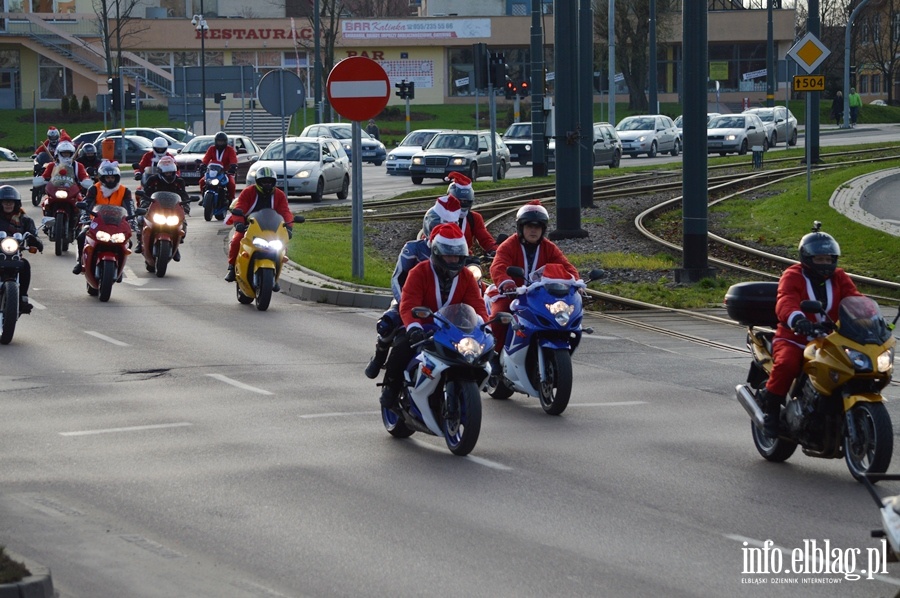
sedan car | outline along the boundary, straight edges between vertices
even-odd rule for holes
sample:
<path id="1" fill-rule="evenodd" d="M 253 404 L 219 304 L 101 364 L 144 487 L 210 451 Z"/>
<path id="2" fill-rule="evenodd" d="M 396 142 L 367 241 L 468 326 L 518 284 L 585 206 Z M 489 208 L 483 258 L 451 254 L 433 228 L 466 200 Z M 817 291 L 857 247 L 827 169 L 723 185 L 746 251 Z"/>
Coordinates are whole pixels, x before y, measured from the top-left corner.
<path id="1" fill-rule="evenodd" d="M 314 202 L 321 202 L 324 194 L 336 193 L 338 199 L 345 199 L 349 196 L 350 176 L 350 162 L 340 142 L 332 138 L 311 138 L 302 136 L 278 139 L 270 143 L 250 169 L 247 175 L 247 185 L 255 184 L 257 171 L 264 166 L 272 168 L 276 174 L 278 187 L 284 189 L 287 184 L 287 195 L 309 195 Z"/>
<path id="2" fill-rule="evenodd" d="M 114 160 L 119 162 L 120 166 L 133 164 L 139 162 L 145 153 L 152 150 L 152 142 L 144 137 L 128 135 L 124 136 L 124 144 L 125 152 L 124 161 L 122 156 L 123 140 L 122 134 L 109 134 L 106 138 L 114 140 Z"/>
<path id="3" fill-rule="evenodd" d="M 78 148 L 87 143 L 95 143 L 97 139 L 104 131 L 102 130 L 98 130 L 92 131 L 83 132 L 75 136 L 72 140 L 73 144 Z M 98 152 L 99 150 L 99 144 L 98 146 Z"/>
<path id="4" fill-rule="evenodd" d="M 684 145 L 683 126 L 683 115 L 679 115 L 678 117 L 674 119 L 674 123 L 678 132 L 679 137 L 682 143 L 682 149 Z M 719 116 L 721 114 L 717 112 L 708 112 L 706 119 L 707 127 L 710 120 L 715 116 Z"/>
<path id="5" fill-rule="evenodd" d="M 491 174 L 492 164 L 491 137 L 489 131 L 462 130 L 447 130 L 435 135 L 426 147 L 412 157 L 410 168 L 411 181 L 415 184 L 421 184 L 425 178 L 445 178 L 450 172 L 460 172 L 475 181 L 479 175 Z M 510 166 L 510 153 L 499 134 L 495 134 L 497 179 L 503 179 Z"/>
<path id="6" fill-rule="evenodd" d="M 423 149 L 430 141 L 434 135 L 441 131 L 438 129 L 425 129 L 410 132 L 400 143 L 397 147 L 389 152 L 387 156 L 386 167 L 387 174 L 408 176 L 412 156 Z"/>
<path id="7" fill-rule="evenodd" d="M 640 116 L 630 116 L 621 120 L 615 128 L 621 140 L 624 154 L 635 157 L 641 154 L 646 154 L 653 159 L 659 152 L 665 153 L 667 152 L 676 157 L 681 151 L 681 141 L 674 123 L 667 115 L 642 115 Z"/>
<path id="8" fill-rule="evenodd" d="M 347 155 L 352 163 L 352 125 L 348 123 L 322 123 L 307 126 L 301 133 L 303 137 L 328 137 L 338 139 L 342 144 Z M 387 153 L 384 144 L 369 135 L 365 130 L 361 128 L 361 140 L 362 162 L 369 162 L 378 167 L 385 162 Z"/>
<path id="9" fill-rule="evenodd" d="M 196 136 L 194 133 L 181 128 L 159 127 L 156 129 L 185 144 Z"/>
<path id="10" fill-rule="evenodd" d="M 509 149 L 511 161 L 517 162 L 524 167 L 532 160 L 532 126 L 531 122 L 514 123 L 502 134 L 502 139 Z"/>
<path id="11" fill-rule="evenodd" d="M 742 155 L 755 146 L 762 147 L 765 152 L 768 148 L 768 141 L 766 129 L 759 117 L 754 114 L 741 114 L 737 115 L 722 115 L 714 118 L 710 121 L 707 131 L 707 145 L 709 153 L 717 152 L 723 156 L 730 152 L 735 152 Z"/>
<path id="12" fill-rule="evenodd" d="M 147 139 L 152 142 L 155 138 L 160 137 L 165 139 L 169 145 L 169 149 L 178 150 L 184 147 L 184 143 L 157 129 L 141 127 L 132 127 L 124 129 L 125 135 L 139 136 Z M 102 139 L 113 134 L 121 134 L 121 129 L 111 129 L 100 134 L 94 141 L 95 144 L 101 142 Z"/>
<path id="13" fill-rule="evenodd" d="M 11 150 L 7 148 L 0 147 L 0 160 L 11 161 L 18 161 L 19 159 L 15 153 Z"/>
<path id="14" fill-rule="evenodd" d="M 214 135 L 205 135 L 193 138 L 187 145 L 178 152 L 175 158 L 180 175 L 186 186 L 199 185 L 200 173 L 196 162 L 202 159 L 208 148 L 214 144 Z M 230 145 L 235 148 L 238 158 L 238 168 L 235 179 L 237 184 L 246 182 L 246 177 L 251 165 L 261 155 L 261 150 L 253 140 L 243 135 L 228 135 Z"/>
<path id="15" fill-rule="evenodd" d="M 622 144 L 615 129 L 611 124 L 603 122 L 593 124 L 593 166 L 607 165 L 611 168 L 619 168 L 622 154 Z M 555 169 L 555 140 L 551 138 L 548 144 L 548 165 L 549 169 Z"/>
<path id="16" fill-rule="evenodd" d="M 795 146 L 797 143 L 797 119 L 785 106 L 776 106 L 772 107 L 756 108 L 744 111 L 744 114 L 756 114 L 767 128 L 768 141 L 770 147 L 774 147 L 780 141 L 787 141 L 788 145 Z"/>

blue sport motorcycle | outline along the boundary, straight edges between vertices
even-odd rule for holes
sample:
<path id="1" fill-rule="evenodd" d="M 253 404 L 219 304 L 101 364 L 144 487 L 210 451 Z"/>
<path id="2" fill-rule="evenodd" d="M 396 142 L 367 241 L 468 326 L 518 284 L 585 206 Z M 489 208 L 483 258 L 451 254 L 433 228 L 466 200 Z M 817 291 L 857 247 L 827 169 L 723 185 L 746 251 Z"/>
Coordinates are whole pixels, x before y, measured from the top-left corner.
<path id="1" fill-rule="evenodd" d="M 501 372 L 492 372 L 488 385 L 488 393 L 495 400 L 506 400 L 516 391 L 539 398 L 541 406 L 548 415 L 559 415 L 566 409 L 571 395 L 573 377 L 571 356 L 580 342 L 582 333 L 593 333 L 592 328 L 582 328 L 583 310 L 581 290 L 586 288 L 586 281 L 562 277 L 550 278 L 543 273 L 546 267 L 533 272 L 531 284 L 507 291 L 499 290 L 502 295 L 515 297 L 510 307 L 514 321 L 508 331 L 505 344 L 500 353 Z M 515 278 L 525 278 L 524 269 L 510 266 L 506 273 Z M 601 270 L 593 270 L 588 277 L 588 282 L 605 276 Z"/>
<path id="2" fill-rule="evenodd" d="M 224 220 L 227 211 L 229 207 L 229 203 L 227 199 L 229 177 L 223 166 L 217 163 L 210 163 L 206 168 L 204 175 L 204 192 L 201 203 L 204 209 L 204 219 L 210 222 L 214 216 L 217 220 Z"/>

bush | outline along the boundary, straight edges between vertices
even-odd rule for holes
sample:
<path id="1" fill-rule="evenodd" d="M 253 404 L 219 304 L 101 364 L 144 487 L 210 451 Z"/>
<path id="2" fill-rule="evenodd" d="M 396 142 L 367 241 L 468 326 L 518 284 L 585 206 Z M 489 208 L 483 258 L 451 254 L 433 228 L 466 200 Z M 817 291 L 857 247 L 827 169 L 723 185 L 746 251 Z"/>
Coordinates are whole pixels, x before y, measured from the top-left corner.
<path id="1" fill-rule="evenodd" d="M 62 114 L 67 117 L 70 113 L 70 108 L 69 97 L 63 96 L 60 101 L 60 109 Z"/>
<path id="2" fill-rule="evenodd" d="M 85 94 L 82 99 L 81 106 L 81 113 L 84 115 L 90 114 L 92 110 L 90 100 Z"/>

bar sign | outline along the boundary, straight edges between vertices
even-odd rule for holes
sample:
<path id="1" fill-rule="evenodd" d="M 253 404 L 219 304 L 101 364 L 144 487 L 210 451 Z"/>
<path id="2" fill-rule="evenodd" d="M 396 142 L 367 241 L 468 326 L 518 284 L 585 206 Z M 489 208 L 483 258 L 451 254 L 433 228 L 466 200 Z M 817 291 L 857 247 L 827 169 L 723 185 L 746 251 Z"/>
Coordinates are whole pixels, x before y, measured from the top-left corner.
<path id="1" fill-rule="evenodd" d="M 793 77 L 792 89 L 796 92 L 800 92 L 825 91 L 825 75 L 798 75 Z"/>

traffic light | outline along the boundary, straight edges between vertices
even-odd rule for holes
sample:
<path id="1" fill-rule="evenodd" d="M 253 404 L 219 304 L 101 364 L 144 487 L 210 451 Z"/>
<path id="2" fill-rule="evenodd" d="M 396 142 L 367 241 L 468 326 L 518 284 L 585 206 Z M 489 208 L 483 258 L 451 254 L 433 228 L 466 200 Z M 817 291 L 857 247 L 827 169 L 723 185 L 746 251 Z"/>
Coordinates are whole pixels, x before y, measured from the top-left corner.
<path id="1" fill-rule="evenodd" d="M 109 82 L 110 103 L 112 112 L 118 112 L 120 108 L 121 96 L 121 82 L 120 78 L 111 78 Z"/>
<path id="2" fill-rule="evenodd" d="M 488 56 L 487 45 L 484 43 L 473 44 L 473 63 L 474 89 L 483 89 L 487 88 L 489 79 L 488 72 Z"/>
<path id="3" fill-rule="evenodd" d="M 415 96 L 415 82 L 408 82 L 406 85 L 406 99 L 412 100 Z"/>
<path id="4" fill-rule="evenodd" d="M 214 102 L 218 104 L 222 102 L 225 98 L 225 94 L 223 93 L 215 93 L 214 96 Z"/>
<path id="5" fill-rule="evenodd" d="M 496 88 L 504 86 L 508 76 L 508 67 L 505 61 L 505 55 L 502 53 L 492 53 L 491 56 L 490 81 L 490 85 Z"/>
<path id="6" fill-rule="evenodd" d="M 408 96 L 408 84 L 405 79 L 395 84 L 398 91 L 394 93 L 401 99 L 406 99 Z"/>
<path id="7" fill-rule="evenodd" d="M 518 88 L 519 96 L 523 98 L 528 96 L 530 87 L 527 79 L 520 82 Z"/>
<path id="8" fill-rule="evenodd" d="M 513 81 L 507 78 L 505 85 L 505 95 L 506 99 L 512 99 L 516 96 L 517 92 L 517 88 Z"/>
<path id="9" fill-rule="evenodd" d="M 134 93 L 130 91 L 126 91 L 124 99 L 125 100 L 124 105 L 124 109 L 134 109 L 135 105 L 134 100 Z"/>

